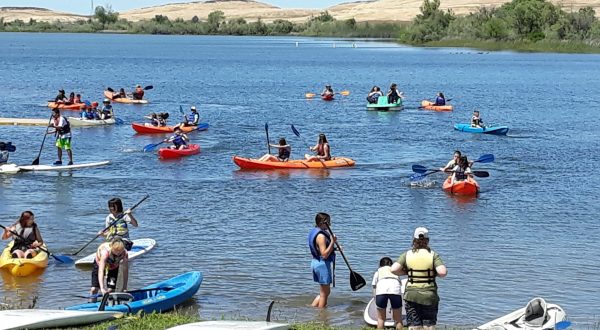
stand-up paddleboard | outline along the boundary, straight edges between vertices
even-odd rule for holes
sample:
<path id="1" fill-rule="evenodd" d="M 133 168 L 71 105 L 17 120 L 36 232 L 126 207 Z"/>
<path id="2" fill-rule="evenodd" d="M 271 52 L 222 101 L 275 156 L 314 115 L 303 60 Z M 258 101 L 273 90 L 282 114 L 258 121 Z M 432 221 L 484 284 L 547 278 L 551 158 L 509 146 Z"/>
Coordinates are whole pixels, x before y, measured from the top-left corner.
<path id="1" fill-rule="evenodd" d="M 364 319 L 366 323 L 372 326 L 377 326 L 377 307 L 375 303 L 375 299 L 373 297 L 369 302 L 367 306 L 364 311 Z M 385 327 L 395 327 L 395 322 L 393 319 L 391 306 L 388 300 L 388 305 L 386 311 L 386 318 L 384 322 Z M 403 324 L 406 324 L 406 314 L 404 301 L 403 300 L 401 311 L 401 317 Z M 402 296 L 404 295 L 407 279 L 402 279 L 401 282 L 402 282 L 401 289 Z"/>
<path id="2" fill-rule="evenodd" d="M 12 174 L 16 173 L 20 171 L 20 167 L 19 167 L 15 164 L 2 164 L 4 165 L 0 165 L 0 174 Z"/>
<path id="3" fill-rule="evenodd" d="M 78 169 L 102 166 L 110 164 L 110 161 L 103 161 L 99 162 L 83 163 L 78 163 L 71 165 L 23 165 L 18 167 L 23 171 L 61 171 Z"/>
<path id="4" fill-rule="evenodd" d="M 37 329 L 61 327 L 75 327 L 110 320 L 121 317 L 123 313 L 115 312 L 99 312 L 56 310 L 30 309 L 21 309 L 19 310 L 10 310 L 0 311 L 0 330 L 7 329 Z"/>
<path id="5" fill-rule="evenodd" d="M 13 125 L 18 126 L 16 125 L 29 126 L 43 126 L 47 127 L 48 125 L 48 119 L 25 118 L 24 118 L 0 118 L 0 125 Z"/>
<path id="6" fill-rule="evenodd" d="M 156 240 L 148 238 L 143 238 L 145 239 L 140 239 L 132 240 L 133 244 L 132 249 L 128 253 L 128 259 L 131 260 L 136 258 L 144 254 L 152 249 L 156 246 Z M 75 265 L 87 266 L 92 265 L 95 259 L 96 253 L 93 253 L 85 257 L 76 261 Z"/>
<path id="7" fill-rule="evenodd" d="M 205 321 L 181 325 L 167 329 L 168 330 L 188 330 L 201 329 L 224 330 L 280 330 L 289 329 L 290 325 L 285 323 L 268 322 L 260 321 L 231 321 L 223 320 L 221 321 Z"/>

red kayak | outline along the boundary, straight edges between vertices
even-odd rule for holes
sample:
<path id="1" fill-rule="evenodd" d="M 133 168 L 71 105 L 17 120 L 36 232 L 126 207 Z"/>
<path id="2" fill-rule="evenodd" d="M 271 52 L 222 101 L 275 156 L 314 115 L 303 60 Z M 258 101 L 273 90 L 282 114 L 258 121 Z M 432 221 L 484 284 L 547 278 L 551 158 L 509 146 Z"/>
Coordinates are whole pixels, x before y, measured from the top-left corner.
<path id="1" fill-rule="evenodd" d="M 330 101 L 334 100 L 334 95 L 332 94 L 328 94 L 327 95 L 323 95 L 322 94 L 321 99 L 325 101 Z"/>
<path id="2" fill-rule="evenodd" d="M 174 126 L 166 126 L 162 127 L 154 126 L 148 123 L 143 124 L 137 123 L 132 123 L 131 126 L 137 133 L 142 134 L 148 134 L 169 133 L 174 132 Z M 189 132 L 197 128 L 196 126 L 186 126 L 181 128 L 184 133 Z"/>
<path id="3" fill-rule="evenodd" d="M 159 158 L 166 159 L 171 159 L 188 156 L 200 153 L 200 146 L 197 144 L 191 144 L 186 148 L 181 150 L 166 148 L 161 148 L 158 152 Z"/>

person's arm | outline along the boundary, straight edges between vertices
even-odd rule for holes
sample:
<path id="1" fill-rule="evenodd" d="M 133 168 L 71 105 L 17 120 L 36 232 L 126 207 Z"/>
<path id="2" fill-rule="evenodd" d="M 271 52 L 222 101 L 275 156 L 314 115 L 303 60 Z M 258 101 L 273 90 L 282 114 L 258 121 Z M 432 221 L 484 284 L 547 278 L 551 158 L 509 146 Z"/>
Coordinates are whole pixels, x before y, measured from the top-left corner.
<path id="1" fill-rule="evenodd" d="M 443 278 L 447 276 L 447 269 L 442 260 L 440 256 L 436 253 L 435 252 L 434 259 L 434 263 L 435 269 L 437 273 L 437 276 Z"/>
<path id="2" fill-rule="evenodd" d="M 124 258 L 121 262 L 123 279 L 123 291 L 127 291 L 129 270 L 128 267 L 128 255 L 126 254 Z"/>
<path id="3" fill-rule="evenodd" d="M 39 227 L 36 226 L 35 229 L 35 240 L 31 245 L 32 248 L 36 248 L 42 246 L 43 244 L 43 239 L 40 232 Z"/>
<path id="4" fill-rule="evenodd" d="M 16 229 L 15 226 L 10 226 L 5 229 L 2 235 L 2 239 L 5 240 L 12 237 L 14 235 L 10 232 L 13 231 Z"/>
<path id="5" fill-rule="evenodd" d="M 376 296 L 376 288 L 378 280 L 378 272 L 375 272 L 374 276 L 373 274 L 372 286 L 372 290 L 373 296 Z"/>
<path id="6" fill-rule="evenodd" d="M 98 280 L 100 287 L 100 291 L 103 295 L 107 293 L 108 291 L 105 285 L 105 281 L 104 281 L 106 265 L 106 260 L 108 256 L 108 253 L 102 253 L 100 259 L 98 263 Z"/>
<path id="7" fill-rule="evenodd" d="M 190 140 L 186 134 L 182 134 L 182 137 L 184 141 L 189 142 Z"/>
<path id="8" fill-rule="evenodd" d="M 325 259 L 329 258 L 329 257 L 334 250 L 334 249 L 336 238 L 335 234 L 334 236 L 333 234 L 329 245 L 327 247 L 326 242 L 326 238 L 324 234 L 318 234 L 316 238 L 316 242 L 320 252 L 321 256 Z"/>
<path id="9" fill-rule="evenodd" d="M 391 268 L 391 272 L 396 275 L 400 276 L 401 275 L 405 275 L 407 274 L 405 270 L 404 270 L 402 266 L 399 262 L 395 262 L 392 266 Z"/>
<path id="10" fill-rule="evenodd" d="M 126 210 L 125 213 L 128 218 L 129 218 L 130 222 L 133 227 L 138 227 L 138 222 L 136 218 L 135 218 L 131 212 L 131 210 Z"/>

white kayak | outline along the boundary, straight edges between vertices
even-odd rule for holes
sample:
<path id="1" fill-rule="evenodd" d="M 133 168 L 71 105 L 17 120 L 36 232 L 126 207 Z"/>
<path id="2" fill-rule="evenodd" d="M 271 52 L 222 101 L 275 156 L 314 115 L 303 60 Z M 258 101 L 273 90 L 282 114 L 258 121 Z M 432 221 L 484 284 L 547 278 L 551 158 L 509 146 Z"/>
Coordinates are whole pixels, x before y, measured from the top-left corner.
<path id="1" fill-rule="evenodd" d="M 133 244 L 132 249 L 128 253 L 128 259 L 131 260 L 136 258 L 144 254 L 152 249 L 156 246 L 156 240 L 148 238 L 143 238 L 145 239 L 140 239 L 132 240 Z M 95 259 L 96 254 L 93 253 L 85 257 L 76 261 L 74 265 L 92 265 Z"/>
<path id="2" fill-rule="evenodd" d="M 16 173 L 20 171 L 20 167 L 15 164 L 2 164 L 4 165 L 0 165 L 0 174 L 12 174 Z"/>
<path id="3" fill-rule="evenodd" d="M 110 164 L 110 161 L 100 161 L 102 162 L 80 163 L 76 163 L 72 165 L 23 165 L 19 166 L 20 170 L 25 171 L 61 171 L 78 169 L 85 168 L 93 167 L 102 166 Z"/>
<path id="4" fill-rule="evenodd" d="M 121 317 L 123 313 L 117 312 L 111 312 L 105 311 L 101 312 L 95 311 L 91 312 L 87 311 L 54 310 L 32 309 L 22 309 L 18 310 L 10 310 L 0 311 L 0 329 L 37 329 L 61 327 L 76 327 L 99 322 L 110 320 Z"/>
<path id="5" fill-rule="evenodd" d="M 555 304 L 546 303 L 544 299 L 538 297 L 531 300 L 526 306 L 506 315 L 482 325 L 475 329 L 478 330 L 515 330 L 519 329 L 532 330 L 537 330 L 554 329 L 557 324 L 562 321 L 566 321 L 566 314 L 562 308 Z"/>
<path id="6" fill-rule="evenodd" d="M 168 330 L 183 330 L 202 329 L 225 330 L 237 329 L 240 330 L 280 330 L 289 329 L 291 325 L 284 323 L 258 321 L 233 321 L 223 320 L 221 321 L 205 321 L 181 325 L 167 329 Z"/>
<path id="7" fill-rule="evenodd" d="M 111 125 L 115 124 L 116 120 L 115 118 L 110 118 L 105 120 L 97 119 L 99 120 L 91 119 L 93 120 L 88 119 L 84 119 L 75 117 L 68 117 L 69 123 L 70 121 L 71 126 L 76 127 L 83 127 L 98 126 Z"/>
<path id="8" fill-rule="evenodd" d="M 367 305 L 364 311 L 363 315 L 365 323 L 366 323 L 372 326 L 377 326 L 377 307 L 375 303 L 375 298 L 372 298 Z M 391 306 L 388 300 L 388 305 L 386 311 L 386 318 L 384 322 L 384 327 L 395 327 L 395 322 L 393 319 Z M 404 324 L 406 324 L 406 315 L 405 306 L 403 300 L 401 311 L 401 318 Z M 407 279 L 401 279 L 401 292 L 403 296 L 406 287 Z"/>

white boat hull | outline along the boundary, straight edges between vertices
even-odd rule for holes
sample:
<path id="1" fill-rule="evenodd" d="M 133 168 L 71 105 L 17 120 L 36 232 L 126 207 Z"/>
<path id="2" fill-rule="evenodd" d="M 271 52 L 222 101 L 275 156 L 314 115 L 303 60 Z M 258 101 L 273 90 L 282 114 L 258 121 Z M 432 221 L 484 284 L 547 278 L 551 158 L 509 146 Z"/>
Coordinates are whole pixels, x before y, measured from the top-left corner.
<path id="1" fill-rule="evenodd" d="M 4 165 L 0 165 L 0 174 L 12 174 L 16 173 L 20 171 L 20 167 L 19 167 L 15 164 L 2 164 Z"/>
<path id="2" fill-rule="evenodd" d="M 76 127 L 83 127 L 100 126 L 111 125 L 115 124 L 116 120 L 115 118 L 112 118 L 104 120 L 92 120 L 84 119 L 73 117 L 68 117 L 69 123 L 70 121 L 71 126 Z"/>
<path id="3" fill-rule="evenodd" d="M 10 310 L 0 311 L 0 330 L 17 329 L 36 329 L 62 327 L 75 327 L 114 319 L 122 316 L 122 313 L 116 312 L 97 312 L 56 310 L 26 309 L 20 310 Z"/>
<path id="4" fill-rule="evenodd" d="M 554 329 L 556 324 L 566 320 L 567 316 L 564 310 L 559 306 L 555 304 L 550 304 L 546 304 L 546 316 L 544 321 L 537 324 L 532 324 L 525 319 L 526 308 L 521 308 L 506 315 L 484 324 L 473 330 L 539 330 Z"/>
<path id="5" fill-rule="evenodd" d="M 132 249 L 128 253 L 128 259 L 131 260 L 136 258 L 140 256 L 153 249 L 156 245 L 156 240 L 148 238 L 143 238 L 145 239 L 140 239 L 132 240 L 133 244 Z M 86 266 L 92 265 L 95 259 L 95 252 L 85 257 L 76 261 L 75 264 L 77 266 Z"/>

